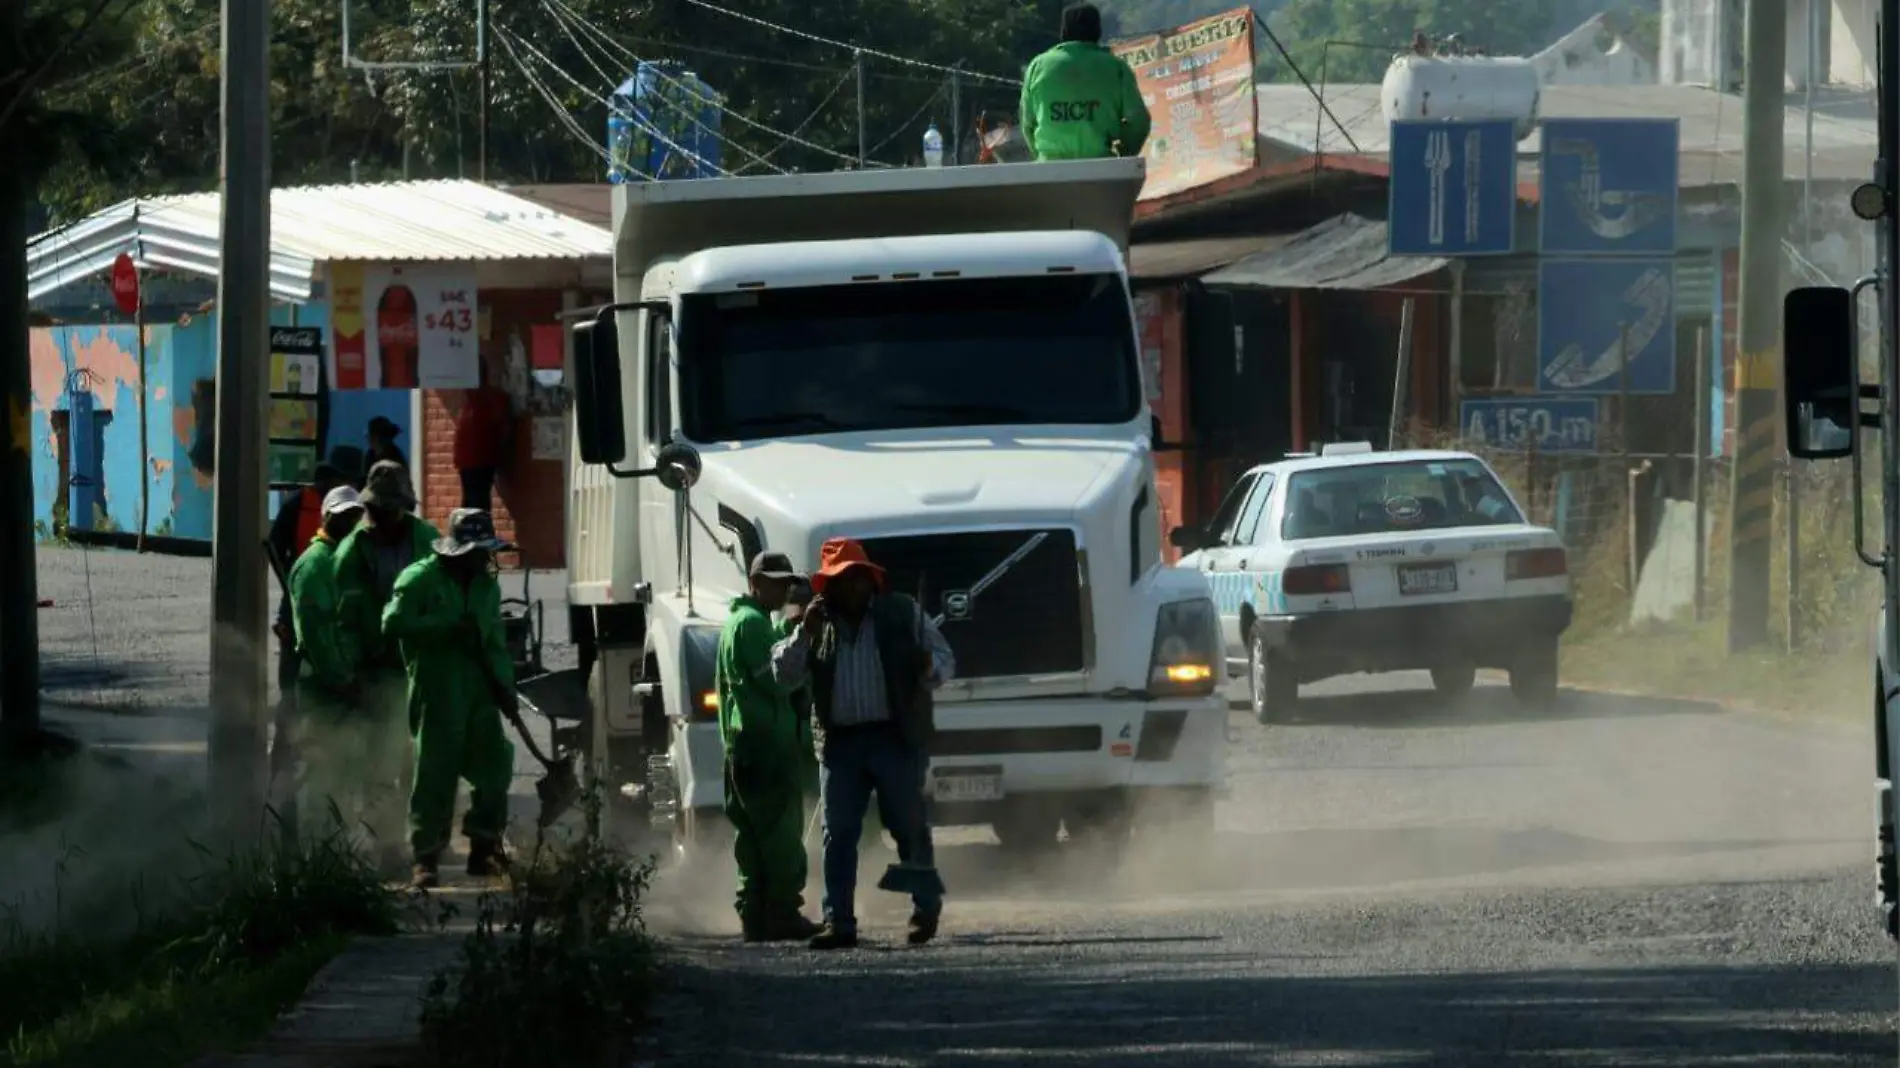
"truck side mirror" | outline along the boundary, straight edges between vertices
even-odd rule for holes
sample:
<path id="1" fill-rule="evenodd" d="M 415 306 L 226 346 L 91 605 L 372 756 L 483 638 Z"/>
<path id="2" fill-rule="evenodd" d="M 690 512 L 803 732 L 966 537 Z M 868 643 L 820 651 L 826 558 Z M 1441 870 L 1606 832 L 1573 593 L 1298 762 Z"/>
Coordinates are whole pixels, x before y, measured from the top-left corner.
<path id="1" fill-rule="evenodd" d="M 1151 449 L 1156 452 L 1173 451 L 1180 451 L 1181 447 L 1178 443 L 1165 442 L 1163 438 L 1163 422 L 1157 413 L 1151 416 Z"/>
<path id="2" fill-rule="evenodd" d="M 617 323 L 615 318 L 617 306 L 602 308 L 593 320 L 580 323 L 573 328 L 574 376 L 572 395 L 574 399 L 577 442 L 581 460 L 588 464 L 613 464 L 626 459 L 627 448 Z"/>
<path id="3" fill-rule="evenodd" d="M 654 472 L 656 478 L 664 487 L 675 492 L 682 492 L 691 488 L 699 479 L 703 466 L 702 458 L 695 448 L 685 442 L 670 442 L 659 449 L 655 457 Z"/>
<path id="4" fill-rule="evenodd" d="M 1851 455 L 1855 449 L 1859 416 L 1859 393 L 1853 295 L 1846 287 L 1804 287 L 1791 290 L 1784 296 L 1783 361 L 1786 434 L 1790 455 L 1802 459 L 1835 459 Z"/>

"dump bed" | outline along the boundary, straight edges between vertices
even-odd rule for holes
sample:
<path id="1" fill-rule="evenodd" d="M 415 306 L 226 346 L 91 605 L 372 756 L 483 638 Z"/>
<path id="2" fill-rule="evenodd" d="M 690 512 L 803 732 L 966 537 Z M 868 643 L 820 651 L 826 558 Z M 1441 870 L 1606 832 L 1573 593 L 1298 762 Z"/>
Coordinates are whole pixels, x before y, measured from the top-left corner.
<path id="1" fill-rule="evenodd" d="M 818 240 L 1073 229 L 1093 231 L 1113 239 L 1126 255 L 1134 207 L 1145 177 L 1144 160 L 1130 159 L 875 170 L 624 184 L 614 191 L 615 273 L 621 284 L 635 287 L 653 262 L 715 247 Z"/>

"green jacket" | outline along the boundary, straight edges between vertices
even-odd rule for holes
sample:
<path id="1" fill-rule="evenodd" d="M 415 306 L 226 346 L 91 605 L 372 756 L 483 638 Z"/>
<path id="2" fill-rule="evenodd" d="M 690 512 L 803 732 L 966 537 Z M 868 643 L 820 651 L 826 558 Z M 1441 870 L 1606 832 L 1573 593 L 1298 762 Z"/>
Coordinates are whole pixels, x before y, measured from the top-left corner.
<path id="1" fill-rule="evenodd" d="M 720 733 L 728 759 L 751 760 L 776 771 L 795 768 L 799 733 L 797 715 L 791 699 L 793 688 L 780 685 L 771 672 L 771 655 L 778 631 L 768 614 L 749 596 L 740 596 L 729 603 L 729 613 L 721 631 L 715 663 L 715 686 L 718 699 Z"/>
<path id="2" fill-rule="evenodd" d="M 1132 69 L 1109 49 L 1096 44 L 1069 40 L 1032 59 L 1025 73 L 1020 102 L 1020 126 L 1025 139 L 1037 160 L 1070 160 L 1139 155 L 1151 131 L 1151 119 Z"/>
<path id="3" fill-rule="evenodd" d="M 356 677 L 356 663 L 352 652 L 342 640 L 339 629 L 339 595 L 335 572 L 336 543 L 320 533 L 293 564 L 288 579 L 291 620 L 302 665 L 301 681 L 307 682 L 315 692 L 333 694 L 349 686 Z"/>
<path id="4" fill-rule="evenodd" d="M 493 706 L 488 673 L 504 687 L 513 687 L 513 662 L 502 631 L 499 582 L 490 574 L 480 574 L 465 589 L 445 570 L 441 558 L 431 551 L 400 574 L 381 617 L 382 630 L 388 639 L 399 644 L 409 681 L 412 716 L 417 713 L 416 702 L 443 701 L 446 707 L 469 711 Z"/>
<path id="5" fill-rule="evenodd" d="M 336 551 L 336 577 L 339 594 L 339 627 L 341 640 L 362 671 L 400 670 L 396 648 L 384 638 L 384 613 L 392 591 L 380 588 L 372 563 L 369 528 L 360 526 L 344 539 Z M 411 517 L 411 566 L 433 558 L 433 543 L 441 536 L 436 528 L 417 517 Z"/>

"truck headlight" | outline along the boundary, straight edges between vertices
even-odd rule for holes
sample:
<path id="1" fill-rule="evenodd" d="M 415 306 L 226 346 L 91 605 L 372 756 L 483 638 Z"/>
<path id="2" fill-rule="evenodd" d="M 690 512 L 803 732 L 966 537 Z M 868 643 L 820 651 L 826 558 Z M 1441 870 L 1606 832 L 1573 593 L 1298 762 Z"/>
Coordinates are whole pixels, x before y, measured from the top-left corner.
<path id="1" fill-rule="evenodd" d="M 1158 612 L 1148 685 L 1149 693 L 1159 695 L 1202 696 L 1215 692 L 1217 685 L 1217 667 L 1222 661 L 1218 616 L 1211 600 L 1197 599 L 1173 602 L 1162 606 Z"/>

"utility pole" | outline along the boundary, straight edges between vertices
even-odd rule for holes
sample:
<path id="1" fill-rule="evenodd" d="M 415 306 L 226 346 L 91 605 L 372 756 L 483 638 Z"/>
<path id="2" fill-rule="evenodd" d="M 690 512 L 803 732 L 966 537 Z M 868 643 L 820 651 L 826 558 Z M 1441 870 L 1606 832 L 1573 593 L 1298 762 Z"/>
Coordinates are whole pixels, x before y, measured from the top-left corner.
<path id="1" fill-rule="evenodd" d="M 222 0 L 221 260 L 217 302 L 219 320 L 215 473 L 210 768 L 214 805 L 229 832 L 247 835 L 265 799 L 266 629 L 265 562 L 262 557 L 267 491 L 265 476 L 270 244 L 269 24 L 268 3 L 261 0 Z"/>
<path id="2" fill-rule="evenodd" d="M 867 159 L 866 138 L 866 106 L 864 57 L 861 50 L 854 53 L 854 68 L 856 80 L 857 107 L 856 111 L 858 139 L 858 169 L 865 169 Z"/>
<path id="3" fill-rule="evenodd" d="M 41 738 L 33 493 L 31 451 L 31 370 L 25 249 L 27 204 L 36 186 L 28 171 L 36 169 L 34 161 L 15 158 L 0 168 L 0 320 L 0 421 L 7 433 L 0 440 L 0 657 L 6 666 L 0 672 L 0 751 L 25 754 L 38 750 Z M 14 85 L 0 99 L 20 91 L 32 92 L 27 80 L 37 64 L 25 47 L 23 4 L 0 1 L 0 84 Z M 21 129 L 28 120 L 32 102 L 23 99 L 0 132 L 0 143 L 22 144 Z"/>
<path id="4" fill-rule="evenodd" d="M 477 0 L 477 57 L 479 89 L 478 150 L 478 181 L 485 184 L 487 180 L 488 145 L 490 124 L 489 115 L 491 87 L 487 37 L 489 10 L 489 0 Z"/>
<path id="5" fill-rule="evenodd" d="M 1772 533 L 1779 439 L 1778 346 L 1784 157 L 1784 81 L 1787 29 L 1786 0 L 1748 0 L 1745 21 L 1744 139 L 1743 210 L 1740 257 L 1740 357 L 1737 364 L 1737 428 L 1730 515 L 1730 590 L 1728 646 L 1732 653 L 1761 644 L 1768 639 Z"/>

